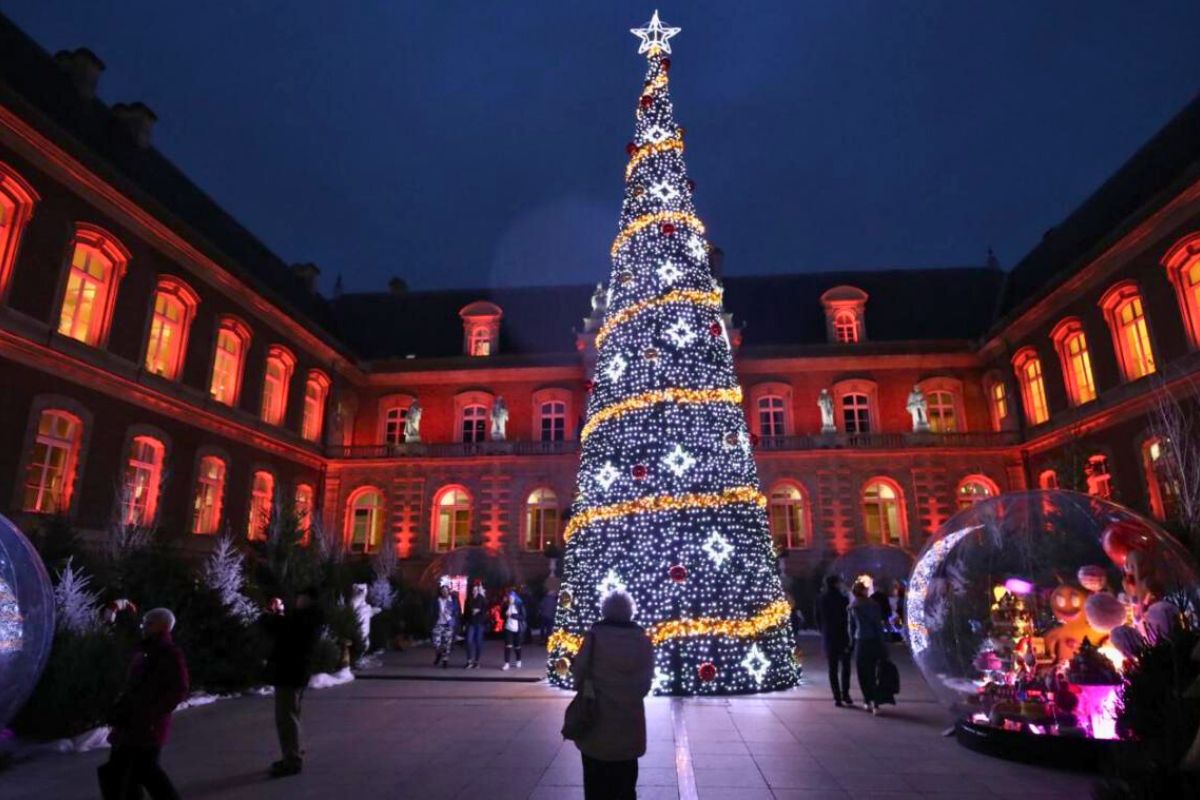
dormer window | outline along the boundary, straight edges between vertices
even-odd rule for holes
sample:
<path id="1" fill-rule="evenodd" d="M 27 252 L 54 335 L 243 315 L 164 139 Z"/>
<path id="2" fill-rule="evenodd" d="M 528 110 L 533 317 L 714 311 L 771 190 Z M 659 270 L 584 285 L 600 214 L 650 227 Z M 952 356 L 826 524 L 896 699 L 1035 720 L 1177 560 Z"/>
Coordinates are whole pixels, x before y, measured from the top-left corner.
<path id="1" fill-rule="evenodd" d="M 827 334 L 830 342 L 842 344 L 858 343 L 865 340 L 865 306 L 868 296 L 864 291 L 852 286 L 842 285 L 831 288 L 821 295 L 821 301 L 825 311 L 827 326 Z"/>
<path id="2" fill-rule="evenodd" d="M 498 348 L 500 321 L 503 313 L 499 306 L 486 301 L 477 301 L 462 308 L 459 313 L 464 325 L 464 351 L 466 355 L 474 357 L 485 357 L 495 354 Z"/>

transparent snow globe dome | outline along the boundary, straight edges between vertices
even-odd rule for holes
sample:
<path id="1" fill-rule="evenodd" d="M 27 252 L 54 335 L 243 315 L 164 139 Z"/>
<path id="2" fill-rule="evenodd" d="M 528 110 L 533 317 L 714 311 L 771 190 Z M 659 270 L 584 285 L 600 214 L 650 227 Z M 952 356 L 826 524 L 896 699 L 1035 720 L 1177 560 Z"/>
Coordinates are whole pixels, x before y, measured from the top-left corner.
<path id="1" fill-rule="evenodd" d="M 27 538 L 5 516 L 0 516 L 0 730 L 4 727 L 20 709 L 34 688 L 48 657 L 54 633 L 54 599 L 52 585 L 41 559 Z"/>
<path id="2" fill-rule="evenodd" d="M 896 582 L 907 582 L 914 562 L 914 556 L 900 547 L 885 545 L 863 545 L 854 548 L 839 556 L 830 564 L 827 574 L 840 576 L 848 587 L 861 578 L 869 577 L 874 588 L 889 593 Z"/>
<path id="3" fill-rule="evenodd" d="M 1138 643 L 1172 622 L 1197 588 L 1197 573 L 1187 552 L 1156 524 L 1119 505 L 1066 490 L 1006 493 L 959 512 L 943 525 L 918 556 L 907 595 L 907 627 L 912 656 L 935 695 L 961 717 L 1018 731 L 1078 733 L 1093 738 L 1115 738 L 1115 704 L 1119 699 L 1121 664 Z M 1083 713 L 1098 691 L 1104 707 Z"/>

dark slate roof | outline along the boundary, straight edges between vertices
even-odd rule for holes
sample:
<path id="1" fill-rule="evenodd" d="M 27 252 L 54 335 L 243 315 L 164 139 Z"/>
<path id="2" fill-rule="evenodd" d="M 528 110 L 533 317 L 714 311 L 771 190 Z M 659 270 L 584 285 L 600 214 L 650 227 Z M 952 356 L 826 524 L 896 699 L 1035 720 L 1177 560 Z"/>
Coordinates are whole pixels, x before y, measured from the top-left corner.
<path id="1" fill-rule="evenodd" d="M 994 267 L 835 272 L 770 276 L 733 276 L 724 278 L 726 309 L 734 314 L 735 324 L 744 325 L 744 345 L 772 347 L 825 344 L 827 340 L 821 293 L 843 283 L 863 289 L 869 296 L 866 313 L 868 339 L 873 342 L 946 340 L 963 341 L 978 338 L 992 321 L 1005 273 Z M 413 355 L 422 358 L 445 358 L 463 355 L 463 329 L 458 310 L 477 300 L 489 300 L 503 309 L 499 355 L 523 356 L 573 352 L 575 332 L 590 311 L 591 285 L 551 287 L 352 294 L 333 299 L 332 305 L 348 343 L 363 357 L 374 361 Z"/>
<path id="2" fill-rule="evenodd" d="M 1083 266 L 1105 246 L 1119 237 L 1167 202 L 1183 182 L 1194 180 L 1200 172 L 1200 98 L 1199 94 L 1063 221 L 1046 233 L 1042 240 L 1012 269 L 1001 312 L 1006 318 L 1049 290 Z"/>
<path id="3" fill-rule="evenodd" d="M 323 299 L 307 290 L 286 264 L 190 180 L 168 159 L 152 147 L 139 147 L 103 101 L 83 98 L 52 56 L 0 13 L 0 97 L 31 122 L 31 109 L 58 129 L 43 131 L 76 157 L 152 210 L 156 205 L 187 227 L 179 231 L 203 250 L 224 255 L 215 259 L 272 300 L 284 303 L 324 328 L 326 333 L 334 333 L 332 315 Z"/>

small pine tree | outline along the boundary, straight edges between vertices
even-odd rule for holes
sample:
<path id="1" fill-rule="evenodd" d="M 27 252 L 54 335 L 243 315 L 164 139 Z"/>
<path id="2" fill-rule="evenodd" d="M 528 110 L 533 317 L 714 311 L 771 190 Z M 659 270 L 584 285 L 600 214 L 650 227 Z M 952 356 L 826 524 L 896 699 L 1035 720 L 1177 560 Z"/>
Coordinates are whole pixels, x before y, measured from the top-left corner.
<path id="1" fill-rule="evenodd" d="M 396 592 L 391 582 L 391 577 L 395 573 L 398 561 L 395 547 L 384 545 L 372 559 L 372 567 L 375 577 L 369 587 L 367 599 L 369 604 L 385 611 L 389 610 L 394 606 L 396 599 Z"/>
<path id="2" fill-rule="evenodd" d="M 90 589 L 91 579 L 82 569 L 76 569 L 73 564 L 73 558 L 69 558 L 60 573 L 54 591 L 55 598 L 56 626 L 58 630 L 78 635 L 83 635 L 94 631 L 100 626 L 97 612 L 98 594 Z"/>
<path id="3" fill-rule="evenodd" d="M 219 538 L 213 551 L 203 566 L 201 577 L 204 585 L 215 593 L 223 606 L 233 618 L 243 623 L 248 623 L 257 618 L 258 612 L 251 600 L 242 592 L 245 582 L 243 554 L 239 551 L 230 535 L 226 534 Z"/>

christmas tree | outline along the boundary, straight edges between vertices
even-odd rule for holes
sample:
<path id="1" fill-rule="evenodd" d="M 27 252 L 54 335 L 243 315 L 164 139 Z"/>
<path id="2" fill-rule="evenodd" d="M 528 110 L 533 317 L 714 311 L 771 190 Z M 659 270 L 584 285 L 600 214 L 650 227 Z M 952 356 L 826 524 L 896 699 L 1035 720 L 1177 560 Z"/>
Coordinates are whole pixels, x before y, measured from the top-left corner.
<path id="1" fill-rule="evenodd" d="M 683 131 L 675 122 L 668 89 L 670 39 L 680 29 L 664 27 L 656 13 L 646 28 L 633 30 L 649 63 L 637 109 L 635 139 L 627 146 L 626 191 L 617 236 L 611 248 L 613 266 L 604 321 L 596 335 L 597 358 L 585 422 L 576 498 L 565 535 L 564 571 L 554 633 L 549 643 L 550 681 L 569 688 L 571 661 L 598 615 L 602 596 L 615 589 L 627 590 L 637 604 L 635 619 L 650 634 L 656 652 L 655 692 L 682 695 L 767 691 L 793 685 L 798 680 L 788 610 L 778 572 L 723 314 L 722 291 L 711 270 L 705 228 L 695 214 L 683 153 Z"/>

